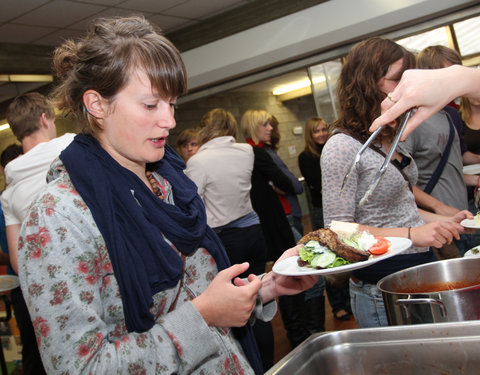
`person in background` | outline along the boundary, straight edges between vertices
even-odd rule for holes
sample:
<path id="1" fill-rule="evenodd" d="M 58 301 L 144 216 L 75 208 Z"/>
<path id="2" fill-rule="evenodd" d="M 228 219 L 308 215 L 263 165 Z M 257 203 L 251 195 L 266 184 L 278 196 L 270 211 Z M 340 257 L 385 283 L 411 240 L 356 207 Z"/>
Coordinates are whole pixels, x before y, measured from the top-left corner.
<path id="1" fill-rule="evenodd" d="M 458 111 L 453 107 L 448 105 L 427 120 L 423 126 L 411 133 L 404 145 L 413 158 L 418 167 L 419 173 L 417 184 L 414 189 L 414 193 L 418 206 L 436 213 L 450 215 L 468 208 L 467 186 L 476 186 L 479 180 L 478 176 L 463 174 L 463 164 L 471 162 L 480 161 L 480 156 L 467 151 L 463 141 L 461 120 Z M 461 65 L 461 58 L 455 51 L 443 46 L 430 46 L 421 51 L 417 57 L 417 67 L 421 69 L 433 69 L 456 64 Z M 439 258 L 443 259 L 461 256 L 470 248 L 471 236 L 467 234 L 462 234 L 459 240 L 455 239 L 452 244 L 446 244 L 437 250 Z M 444 206 L 449 206 L 449 210 L 445 211 Z"/>
<path id="2" fill-rule="evenodd" d="M 186 70 L 178 50 L 142 16 L 98 19 L 81 39 L 66 41 L 54 51 L 54 68 L 59 82 L 52 95 L 60 111 L 70 112 L 84 129 L 51 166 L 48 176 L 49 182 L 33 203 L 20 233 L 19 268 L 20 281 L 34 324 L 43 361 L 49 373 L 103 374 L 108 373 L 205 374 L 263 374 L 263 369 L 249 321 L 255 319 L 270 320 L 276 310 L 275 298 L 281 294 L 294 294 L 312 286 L 316 279 L 311 277 L 291 278 L 269 272 L 259 277 L 250 273 L 246 279 L 239 278 L 249 267 L 248 262 L 231 266 L 220 239 L 207 224 L 205 208 L 194 183 L 184 173 L 185 163 L 167 143 L 169 133 L 175 126 L 174 109 L 177 98 L 186 92 Z M 283 257 L 298 255 L 298 247 L 284 252 Z"/>
<path id="3" fill-rule="evenodd" d="M 21 143 L 24 153 L 7 164 L 4 171 L 5 175 L 6 187 L 0 198 L 5 220 L 7 238 L 10 260 L 13 270 L 18 273 L 17 256 L 19 245 L 19 233 L 21 225 L 27 215 L 27 210 L 39 192 L 45 187 L 47 172 L 51 163 L 68 144 L 73 140 L 74 134 L 69 133 L 57 138 L 55 122 L 55 109 L 45 96 L 34 91 L 17 96 L 10 104 L 7 109 L 7 119 L 14 134 Z M 22 363 L 24 374 L 43 374 L 44 370 L 36 342 L 34 330 L 21 289 L 17 288 L 11 291 L 11 297 L 16 319 L 22 342 Z"/>
<path id="4" fill-rule="evenodd" d="M 359 223 L 359 230 L 368 231 L 373 235 L 411 238 L 412 245 L 400 254 L 366 267 L 353 271 L 350 280 L 351 307 L 360 328 L 389 325 L 382 296 L 375 284 L 382 278 L 402 269 L 437 260 L 429 246 L 440 247 L 466 231 L 459 223 L 464 219 L 474 217 L 467 211 L 463 211 L 450 218 L 417 209 L 411 186 L 416 184 L 417 169 L 408 152 L 399 144 L 383 176 L 370 199 L 361 206 L 359 204 L 375 174 L 383 163 L 395 133 L 392 127 L 385 127 L 372 144 L 368 147 L 342 190 L 344 178 L 357 153 L 370 135 L 369 130 L 373 120 L 379 116 L 381 102 L 394 90 L 404 71 L 414 65 L 414 56 L 401 46 L 387 39 L 369 38 L 355 45 L 349 53 L 341 71 L 338 83 L 338 93 L 340 108 L 340 118 L 333 124 L 334 132 L 323 148 L 321 159 L 324 218 L 326 227 L 334 220 Z"/>
<path id="5" fill-rule="evenodd" d="M 296 242 L 303 236 L 302 211 L 297 196 L 298 195 L 303 193 L 303 186 L 296 176 L 290 171 L 277 152 L 279 147 L 280 139 L 279 122 L 275 116 L 271 116 L 270 124 L 272 128 L 270 135 L 270 141 L 265 143 L 265 148 L 275 163 L 290 180 L 294 189 L 294 194 L 285 194 L 279 190 L 279 198 L 283 199 L 287 198 L 289 209 L 290 214 L 286 214 Z"/>
<path id="6" fill-rule="evenodd" d="M 0 265 L 7 265 L 7 274 L 15 275 L 10 263 L 7 240 L 6 234 L 5 221 L 0 201 L 0 225 L 1 229 L 0 234 L 0 244 L 2 252 L 0 254 Z M 5 166 L 11 161 L 22 154 L 23 154 L 23 150 L 21 145 L 17 144 L 11 144 L 5 148 L 2 152 L 0 156 L 0 164 L 2 169 L 2 173 L 4 174 Z"/>
<path id="7" fill-rule="evenodd" d="M 468 107 L 470 102 L 468 98 L 460 98 L 460 109 L 454 101 L 443 107 L 444 111 L 449 114 L 456 128 L 459 138 L 461 147 L 462 159 L 464 165 L 476 164 L 480 163 L 480 136 L 477 138 L 478 144 L 470 137 L 465 135 L 465 128 L 458 110 L 463 113 L 470 113 Z M 461 57 L 458 52 L 450 48 L 440 45 L 434 45 L 424 49 L 417 55 L 417 67 L 420 69 L 439 69 L 448 67 L 454 65 L 462 65 Z M 466 179 L 467 186 L 473 184 L 468 181 L 468 176 Z"/>
<path id="8" fill-rule="evenodd" d="M 480 154 L 480 100 L 472 99 L 464 97 L 463 96 L 460 108 L 461 115 L 463 122 L 463 129 L 465 142 L 467 150 L 475 154 Z"/>
<path id="9" fill-rule="evenodd" d="M 289 177 L 295 190 L 295 194 L 285 194 L 280 191 L 276 191 L 280 198 L 287 198 L 290 210 L 290 214 L 286 214 L 296 242 L 298 242 L 303 236 L 302 211 L 298 200 L 297 195 L 303 193 L 303 186 L 295 175 L 291 172 L 277 153 L 280 140 L 279 122 L 275 116 L 271 116 L 270 124 L 272 128 L 269 141 L 265 143 L 265 148 L 279 168 L 282 170 L 285 175 Z M 304 292 L 304 302 L 303 306 L 302 317 L 305 326 L 311 334 L 325 331 L 325 313 L 324 292 L 325 286 L 323 277 L 319 277 L 319 280 L 314 287 L 309 289 Z M 288 210 L 288 206 L 283 205 L 284 209 Z"/>
<path id="10" fill-rule="evenodd" d="M 326 121 L 319 117 L 310 117 L 305 124 L 305 149 L 299 154 L 298 161 L 299 167 L 302 174 L 309 189 L 312 208 L 312 229 L 316 230 L 320 228 L 324 228 L 323 216 L 321 170 L 320 165 L 320 159 L 323 147 L 327 140 L 329 135 L 328 128 Z M 323 297 L 323 291 L 326 285 L 327 294 L 332 311 L 335 318 L 341 320 L 349 320 L 351 316 L 350 299 L 348 287 L 348 277 L 321 277 L 317 283 L 322 295 L 319 307 L 325 316 L 325 309 Z M 306 301 L 308 301 L 310 296 L 315 290 L 314 288 L 305 292 Z"/>
<path id="11" fill-rule="evenodd" d="M 236 143 L 237 122 L 231 113 L 221 108 L 216 108 L 205 114 L 201 119 L 197 138 L 200 146 L 199 151 L 188 160 L 185 172 L 197 185 L 199 194 L 205 204 L 207 216 L 207 224 L 214 229 L 224 246 L 231 263 L 234 264 L 246 262 L 250 264 L 249 272 L 256 274 L 261 274 L 265 272 L 267 250 L 262 230 L 258 216 L 253 210 L 250 199 L 251 179 L 254 161 L 253 149 L 250 145 L 243 143 Z M 273 366 L 274 347 L 272 326 L 270 322 L 264 322 L 258 320 L 252 326 L 262 359 L 264 372 Z M 248 277 L 247 273 L 239 277 Z"/>
<path id="12" fill-rule="evenodd" d="M 319 117 L 310 117 L 305 124 L 305 149 L 299 154 L 298 163 L 301 174 L 305 178 L 305 182 L 309 189 L 312 206 L 312 225 L 313 229 L 324 228 L 322 198 L 322 191 L 320 161 L 321 154 L 328 137 L 328 127 L 326 121 Z"/>
<path id="13" fill-rule="evenodd" d="M 182 131 L 179 135 L 176 142 L 176 147 L 177 151 L 186 163 L 190 157 L 194 155 L 198 151 L 199 145 L 197 139 L 197 134 L 198 130 L 189 128 Z"/>
<path id="14" fill-rule="evenodd" d="M 252 173 L 252 186 L 250 195 L 253 208 L 259 217 L 267 247 L 267 261 L 275 258 L 281 251 L 285 247 L 295 246 L 295 239 L 284 210 L 284 205 L 289 206 L 288 200 L 284 200 L 282 204 L 277 193 L 288 194 L 294 194 L 294 189 L 290 180 L 275 163 L 265 148 L 265 144 L 270 142 L 273 127 L 270 125 L 271 115 L 263 110 L 247 110 L 243 115 L 241 121 L 241 128 L 247 143 L 252 146 L 254 153 L 254 167 Z M 303 294 L 292 296 L 284 296 L 279 298 L 279 306 L 283 323 L 292 348 L 296 347 L 311 335 L 302 318 L 302 312 L 304 305 L 304 298 Z"/>
<path id="15" fill-rule="evenodd" d="M 480 69 L 454 65 L 447 68 L 426 71 L 419 69 L 409 69 L 403 73 L 397 85 L 381 103 L 381 111 L 373 121 L 368 131 L 373 132 L 381 126 L 388 124 L 395 125 L 395 119 L 412 107 L 416 109 L 414 114 L 408 121 L 401 141 L 405 140 L 412 131 L 424 121 L 457 97 L 465 97 L 472 100 L 480 101 Z"/>

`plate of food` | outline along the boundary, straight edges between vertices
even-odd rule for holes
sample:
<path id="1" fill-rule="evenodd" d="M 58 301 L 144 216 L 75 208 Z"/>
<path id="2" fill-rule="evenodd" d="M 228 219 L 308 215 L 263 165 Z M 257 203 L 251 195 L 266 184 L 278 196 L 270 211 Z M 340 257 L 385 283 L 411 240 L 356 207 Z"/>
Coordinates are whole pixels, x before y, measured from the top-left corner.
<path id="1" fill-rule="evenodd" d="M 18 276 L 12 275 L 0 275 L 0 292 L 3 292 L 11 290 L 19 286 L 19 281 Z"/>
<path id="2" fill-rule="evenodd" d="M 322 275 L 346 272 L 366 267 L 383 260 L 399 254 L 409 248 L 412 244 L 410 239 L 399 237 L 386 237 L 374 236 L 365 231 L 358 232 L 358 224 L 333 221 L 331 227 L 317 230 L 306 235 L 299 241 L 300 247 L 300 255 L 287 258 L 277 263 L 272 267 L 275 273 L 287 276 Z"/>
<path id="3" fill-rule="evenodd" d="M 465 219 L 460 222 L 460 223 L 463 227 L 475 229 L 480 229 L 480 214 L 476 213 L 478 214 L 474 216 L 474 219 Z"/>
<path id="4" fill-rule="evenodd" d="M 463 173 L 471 175 L 480 174 L 480 164 L 473 164 L 471 165 L 467 165 L 463 167 Z"/>

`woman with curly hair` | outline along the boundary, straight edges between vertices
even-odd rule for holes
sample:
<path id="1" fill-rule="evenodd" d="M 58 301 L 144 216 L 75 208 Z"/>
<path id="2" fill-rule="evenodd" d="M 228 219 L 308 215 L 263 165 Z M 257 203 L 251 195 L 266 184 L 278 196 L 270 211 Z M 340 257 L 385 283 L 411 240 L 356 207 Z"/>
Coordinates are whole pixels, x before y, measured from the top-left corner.
<path id="1" fill-rule="evenodd" d="M 414 56 L 401 46 L 390 40 L 379 38 L 370 38 L 353 46 L 342 69 L 338 85 L 338 93 L 341 112 L 339 118 L 333 125 L 333 134 L 324 146 L 321 159 L 324 221 L 327 226 L 334 220 L 359 223 L 360 230 L 365 230 L 374 235 L 410 238 L 413 245 L 401 254 L 367 267 L 353 271 L 350 280 L 351 308 L 360 327 L 384 326 L 388 324 L 381 293 L 376 287 L 376 283 L 382 278 L 399 270 L 436 260 L 430 246 L 440 247 L 445 243 L 451 242 L 453 237 L 457 238 L 465 230 L 459 223 L 470 214 L 465 210 L 452 217 L 441 216 L 417 209 L 411 187 L 415 185 L 418 175 L 417 168 L 411 157 L 400 144 L 371 198 L 361 207 L 359 202 L 382 163 L 391 145 L 395 130 L 388 125 L 366 151 L 341 192 L 342 181 L 357 152 L 370 135 L 369 128 L 374 119 L 381 114 L 380 104 L 396 86 L 405 70 L 414 67 Z"/>

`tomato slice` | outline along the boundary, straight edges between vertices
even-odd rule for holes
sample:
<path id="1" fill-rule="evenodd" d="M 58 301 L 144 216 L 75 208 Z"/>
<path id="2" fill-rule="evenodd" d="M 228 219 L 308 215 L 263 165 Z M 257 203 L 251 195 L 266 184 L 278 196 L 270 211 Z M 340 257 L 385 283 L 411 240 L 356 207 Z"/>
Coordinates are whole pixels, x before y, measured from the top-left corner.
<path id="1" fill-rule="evenodd" d="M 369 248 L 369 252 L 374 255 L 379 255 L 383 254 L 387 252 L 389 247 L 390 247 L 390 242 L 386 239 L 384 237 L 378 236 L 374 236 L 377 240 L 377 242 Z"/>

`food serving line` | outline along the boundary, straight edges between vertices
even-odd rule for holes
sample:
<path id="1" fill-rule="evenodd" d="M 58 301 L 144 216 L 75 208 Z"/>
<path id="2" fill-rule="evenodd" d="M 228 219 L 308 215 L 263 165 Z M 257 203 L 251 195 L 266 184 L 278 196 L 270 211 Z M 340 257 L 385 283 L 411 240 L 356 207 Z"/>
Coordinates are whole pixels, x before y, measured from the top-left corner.
<path id="1" fill-rule="evenodd" d="M 356 329 L 325 333 L 314 334 L 270 369 L 266 374 L 271 375 L 296 374 L 301 375 L 320 374 L 419 374 L 480 374 L 480 306 L 480 256 L 472 256 L 438 261 L 409 268 L 387 276 L 378 282 L 377 286 L 382 292 L 388 319 L 390 326 L 386 327 Z M 280 273 L 297 273 L 302 271 L 301 267 L 296 268 L 291 264 L 282 264 L 285 269 L 280 269 Z"/>
<path id="2" fill-rule="evenodd" d="M 390 375 L 419 374 L 480 374 L 480 256 L 474 256 L 437 261 L 409 268 L 396 272 L 381 279 L 376 285 L 382 294 L 389 323 L 389 327 L 366 328 L 314 334 L 271 368 L 266 375 L 296 374 L 301 375 L 320 374 L 386 374 Z M 300 260 L 288 258 L 274 266 L 273 271 L 284 275 L 297 276 L 304 274 L 318 274 L 339 273 L 361 268 L 400 253 L 411 246 L 411 240 L 402 238 L 387 238 L 391 245 L 386 253 L 370 256 L 367 260 L 330 268 L 315 269 L 315 259 L 306 261 L 300 253 Z M 367 201 L 384 173 L 412 111 L 408 111 L 403 117 L 400 128 L 385 160 L 360 202 L 360 206 Z M 342 189 L 366 148 L 380 132 L 381 128 L 374 132 L 357 154 L 344 179 Z M 475 219 L 462 221 L 462 226 L 479 229 L 480 219 L 478 214 Z"/>

